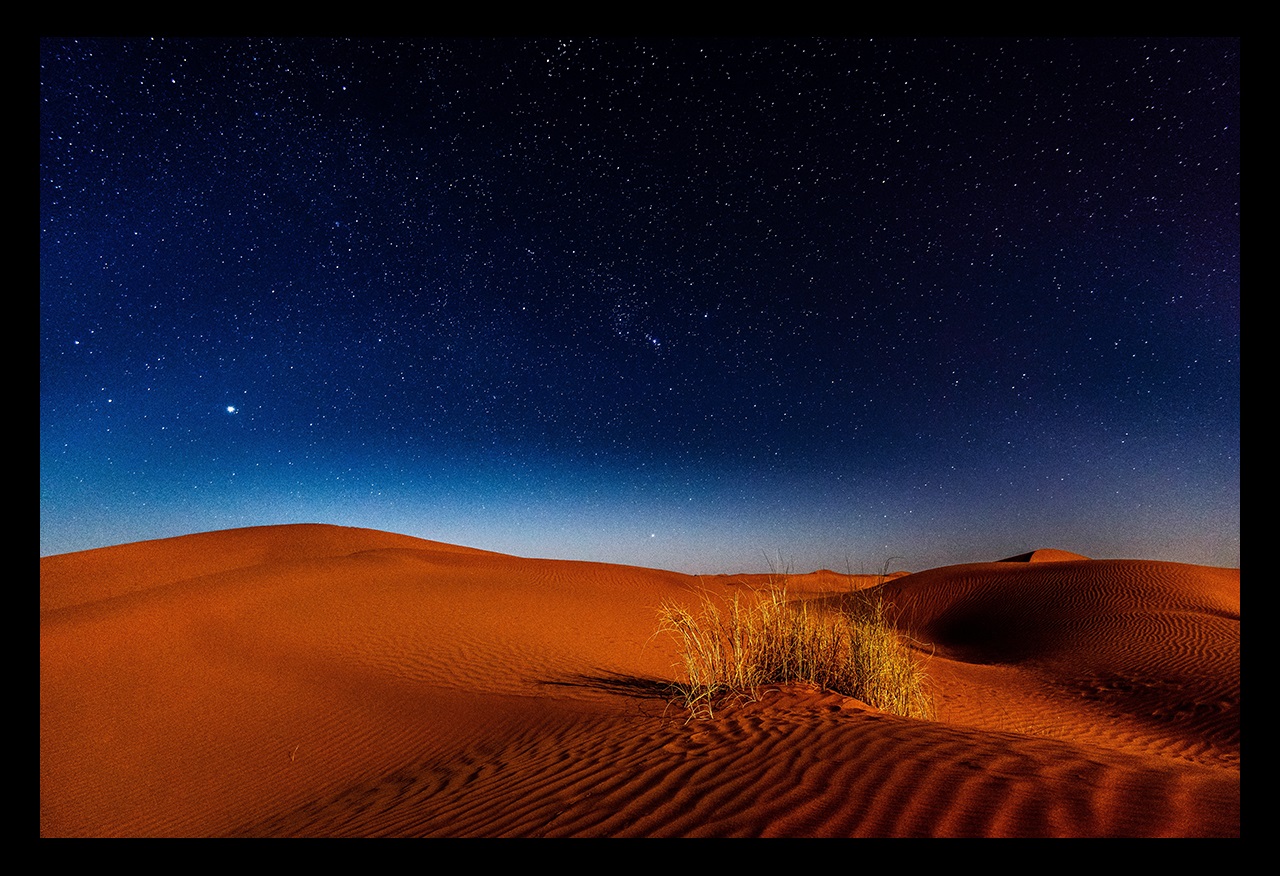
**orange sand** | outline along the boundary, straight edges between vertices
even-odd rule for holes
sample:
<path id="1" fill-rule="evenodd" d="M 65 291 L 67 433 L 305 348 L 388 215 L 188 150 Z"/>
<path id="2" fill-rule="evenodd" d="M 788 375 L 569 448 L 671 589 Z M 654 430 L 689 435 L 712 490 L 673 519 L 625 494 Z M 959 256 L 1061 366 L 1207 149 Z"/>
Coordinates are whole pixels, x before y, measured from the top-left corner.
<path id="1" fill-rule="evenodd" d="M 759 700 L 695 721 L 668 700 L 664 684 L 676 676 L 674 642 L 655 633 L 660 602 L 691 598 L 695 586 L 728 592 L 761 576 L 692 576 L 627 566 L 520 558 L 375 531 L 299 524 L 208 533 L 43 558 L 40 603 L 40 833 L 51 836 L 1240 836 L 1239 570 L 1139 560 L 1092 560 L 1062 551 L 1038 551 L 1001 562 L 946 567 L 880 581 L 821 572 L 791 578 L 790 590 L 811 599 L 836 598 L 853 587 L 879 587 L 925 655 L 940 714 L 932 723 L 890 716 L 842 696 L 801 686 L 770 689 Z"/>

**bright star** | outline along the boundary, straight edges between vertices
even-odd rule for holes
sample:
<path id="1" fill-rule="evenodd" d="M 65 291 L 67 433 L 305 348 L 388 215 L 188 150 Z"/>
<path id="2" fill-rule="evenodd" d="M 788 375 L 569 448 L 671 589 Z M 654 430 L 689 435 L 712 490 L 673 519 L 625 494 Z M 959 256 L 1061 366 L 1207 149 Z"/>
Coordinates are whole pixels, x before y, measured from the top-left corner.
<path id="1" fill-rule="evenodd" d="M 237 413 L 237 408 L 232 405 L 228 405 L 226 408 L 227 413 L 232 414 Z"/>

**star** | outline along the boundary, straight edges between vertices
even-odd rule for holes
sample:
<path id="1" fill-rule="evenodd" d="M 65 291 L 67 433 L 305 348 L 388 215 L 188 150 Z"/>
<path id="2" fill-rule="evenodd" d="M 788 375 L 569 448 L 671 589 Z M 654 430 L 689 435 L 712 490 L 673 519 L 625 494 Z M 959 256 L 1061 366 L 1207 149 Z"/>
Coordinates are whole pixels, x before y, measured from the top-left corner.
<path id="1" fill-rule="evenodd" d="M 111 462 L 147 447 L 147 480 L 201 483 L 268 448 L 307 456 L 276 516 L 311 521 L 333 515 L 335 471 L 402 496 L 359 505 L 374 527 L 508 552 L 678 565 L 687 571 L 758 566 L 758 546 L 785 536 L 798 564 L 842 568 L 846 553 L 906 552 L 918 568 L 1013 554 L 1034 538 L 1086 554 L 1141 556 L 1170 544 L 1184 560 L 1238 564 L 1239 288 L 1239 43 L 1234 39 L 807 39 L 598 41 L 545 66 L 550 41 L 346 40 L 41 40 L 41 551 L 64 552 L 225 522 L 225 503 L 256 503 L 246 484 L 199 496 L 200 516 L 160 522 Z M 1111 542 L 1135 521 L 1127 498 L 1158 489 L 1169 515 L 1154 546 Z M 243 413 L 226 395 L 255 400 L 252 422 L 193 436 L 198 424 L 152 430 L 158 413 Z M 86 524 L 80 504 L 89 477 L 110 493 L 113 535 Z M 530 513 L 493 513 L 498 495 Z M 636 520 L 665 523 L 661 543 Z M 589 512 L 591 526 L 561 528 Z"/>

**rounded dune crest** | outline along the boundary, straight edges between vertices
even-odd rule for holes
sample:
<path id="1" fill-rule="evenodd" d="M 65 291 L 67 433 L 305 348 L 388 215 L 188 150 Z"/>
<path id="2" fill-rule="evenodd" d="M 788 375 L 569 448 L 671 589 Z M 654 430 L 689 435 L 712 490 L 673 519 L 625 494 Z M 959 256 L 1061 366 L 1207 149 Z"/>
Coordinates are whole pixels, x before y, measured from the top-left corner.
<path id="1" fill-rule="evenodd" d="M 1057 549 L 1039 549 L 1003 559 L 998 562 L 1011 563 L 1021 563 L 1056 562 L 1090 559 L 1088 557 L 1068 551 Z"/>
<path id="2" fill-rule="evenodd" d="M 456 553 L 485 555 L 489 552 L 389 532 L 327 524 L 284 524 L 220 530 L 124 544 L 40 558 L 40 612 L 44 612 L 120 596 L 204 576 L 297 559 L 311 560 L 344 556 L 362 551 L 394 548 L 431 549 Z"/>

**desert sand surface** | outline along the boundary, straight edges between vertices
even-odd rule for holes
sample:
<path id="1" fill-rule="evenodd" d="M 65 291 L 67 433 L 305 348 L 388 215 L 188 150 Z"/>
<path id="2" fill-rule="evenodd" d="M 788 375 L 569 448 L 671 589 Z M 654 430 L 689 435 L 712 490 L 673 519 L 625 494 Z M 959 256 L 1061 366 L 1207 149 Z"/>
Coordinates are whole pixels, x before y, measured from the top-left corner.
<path id="1" fill-rule="evenodd" d="M 1059 550 L 884 577 L 817 572 L 789 577 L 788 592 L 807 600 L 839 600 L 855 588 L 879 591 L 925 663 L 938 713 L 928 721 L 886 714 L 845 696 L 803 685 L 776 686 L 694 718 L 672 696 L 678 645 L 658 630 L 658 605 L 703 591 L 725 595 L 763 583 L 763 576 L 691 575 L 628 566 L 516 557 L 376 531 L 308 523 L 207 533 L 42 558 L 40 574 L 40 835 L 46 837 L 1234 837 L 1240 836 L 1240 570 L 1133 559 L 1091 559 Z"/>

